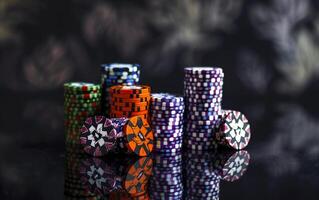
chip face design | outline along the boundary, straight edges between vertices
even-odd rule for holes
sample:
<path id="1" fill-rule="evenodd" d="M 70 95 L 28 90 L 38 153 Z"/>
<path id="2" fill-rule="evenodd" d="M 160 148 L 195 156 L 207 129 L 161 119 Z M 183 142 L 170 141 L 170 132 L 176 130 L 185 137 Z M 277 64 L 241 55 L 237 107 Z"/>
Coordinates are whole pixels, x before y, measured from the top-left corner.
<path id="1" fill-rule="evenodd" d="M 81 129 L 80 128 L 81 133 L 80 142 L 84 147 L 84 151 L 91 155 L 96 156 L 102 156 L 111 151 L 112 151 L 116 141 L 117 132 L 111 120 L 106 118 L 103 116 L 93 116 L 95 117 L 90 117 L 86 119 Z"/>
<path id="2" fill-rule="evenodd" d="M 224 122 L 221 124 L 219 132 L 217 137 L 225 144 L 237 150 L 239 150 L 245 148 L 248 144 L 251 136 L 250 125 L 245 115 L 238 111 L 226 111 Z"/>
<path id="3" fill-rule="evenodd" d="M 150 126 L 147 121 L 143 118 L 139 116 L 136 116 L 129 119 L 127 123 L 124 127 L 124 133 L 126 141 L 127 148 L 132 152 L 140 156 L 145 156 L 149 155 L 152 151 L 153 150 L 154 138 L 153 132 Z"/>

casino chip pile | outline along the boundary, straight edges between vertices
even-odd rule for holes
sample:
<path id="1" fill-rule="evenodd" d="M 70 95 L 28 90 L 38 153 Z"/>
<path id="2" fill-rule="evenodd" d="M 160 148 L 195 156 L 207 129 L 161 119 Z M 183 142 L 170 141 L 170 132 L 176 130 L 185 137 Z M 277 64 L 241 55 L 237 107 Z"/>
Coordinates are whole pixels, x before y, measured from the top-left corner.
<path id="1" fill-rule="evenodd" d="M 120 152 L 118 151 L 133 153 L 139 156 L 146 156 L 150 154 L 153 150 L 154 141 L 154 137 L 153 132 L 147 120 L 146 120 L 140 116 L 136 116 L 128 118 L 115 118 L 109 119 L 103 116 L 94 116 L 86 119 L 80 130 L 81 131 L 80 142 L 83 147 L 84 151 L 89 154 L 97 157 L 106 155 L 111 152 Z"/>
<path id="2" fill-rule="evenodd" d="M 182 135 L 183 131 L 183 126 L 184 104 L 183 97 L 178 97 L 170 94 L 163 93 L 151 94 L 151 112 L 150 117 L 151 125 L 153 129 L 155 138 L 155 151 L 163 153 L 173 153 L 180 152 L 182 147 L 183 139 Z"/>
<path id="3" fill-rule="evenodd" d="M 151 200 L 169 200 L 182 199 L 183 195 L 183 191 L 182 168 L 182 153 L 177 153 L 173 155 L 161 154 L 154 154 L 154 161 L 153 174 L 150 180 L 150 185 L 149 189 Z"/>
<path id="4" fill-rule="evenodd" d="M 79 131 L 84 121 L 88 116 L 95 115 L 101 111 L 100 107 L 101 95 L 100 86 L 92 83 L 72 82 L 74 83 L 68 83 L 64 84 L 64 105 L 65 121 L 64 119 L 65 125 L 66 139 L 66 143 L 70 143 L 79 144 L 80 131 Z"/>
<path id="5" fill-rule="evenodd" d="M 139 84 L 140 74 L 140 65 L 136 64 L 126 64 L 115 63 L 111 64 L 102 64 L 101 66 L 101 70 L 102 76 L 101 74 L 102 96 L 102 113 L 106 116 L 108 116 L 110 111 L 110 106 L 109 104 L 110 100 L 109 91 L 108 91 L 110 87 L 117 85 L 135 85 Z"/>
<path id="6" fill-rule="evenodd" d="M 113 86 L 109 89 L 110 99 L 110 116 L 113 118 L 127 117 L 128 118 L 134 116 L 140 116 L 146 120 L 150 119 L 149 118 L 149 110 L 151 94 L 151 87 L 143 85 L 127 86 L 117 85 L 118 86 Z"/>
<path id="7" fill-rule="evenodd" d="M 219 143 L 223 145 L 233 149 L 238 150 L 245 148 L 248 144 L 251 136 L 250 125 L 245 115 L 238 111 L 228 110 L 223 110 L 221 125 L 217 128 L 217 131 L 215 136 L 216 140 Z"/>
<path id="8" fill-rule="evenodd" d="M 183 158 L 185 181 L 185 191 L 184 195 L 186 200 L 197 199 L 214 199 L 219 200 L 220 182 L 220 177 L 215 173 L 214 162 L 214 157 L 212 152 L 206 151 L 201 151 L 190 149 L 186 150 L 188 151 L 183 152 Z"/>
<path id="9" fill-rule="evenodd" d="M 185 146 L 190 149 L 203 150 L 213 149 L 216 144 L 214 140 L 215 128 L 219 126 L 220 122 L 220 118 L 219 117 L 222 113 L 221 107 L 223 91 L 223 82 L 224 74 L 222 68 L 202 67 L 184 68 L 185 75 L 184 84 L 185 118 L 186 122 L 185 131 Z"/>
<path id="10" fill-rule="evenodd" d="M 81 175 L 81 179 L 88 190 L 93 193 L 100 194 L 105 196 L 116 192 L 118 194 L 122 192 L 126 192 L 131 198 L 138 199 L 142 199 L 146 196 L 148 196 L 147 191 L 148 182 L 150 178 L 152 170 L 153 164 L 153 160 L 149 157 L 134 158 L 132 157 L 126 157 L 124 158 L 120 157 L 106 160 L 95 158 L 90 158 L 83 161 L 79 169 Z"/>

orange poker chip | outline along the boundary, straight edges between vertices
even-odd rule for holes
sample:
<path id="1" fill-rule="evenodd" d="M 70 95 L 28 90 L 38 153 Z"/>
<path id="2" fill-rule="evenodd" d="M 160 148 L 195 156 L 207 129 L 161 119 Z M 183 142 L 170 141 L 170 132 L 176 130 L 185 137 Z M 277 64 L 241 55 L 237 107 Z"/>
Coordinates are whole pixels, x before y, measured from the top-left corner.
<path id="1" fill-rule="evenodd" d="M 112 114 L 121 115 L 129 117 L 137 116 L 142 115 L 148 114 L 150 112 L 147 110 L 138 112 L 126 111 L 119 111 L 111 110 L 111 112 Z"/>
<path id="2" fill-rule="evenodd" d="M 147 93 L 143 94 L 111 94 L 111 97 L 114 98 L 130 99 L 146 98 L 151 98 L 151 93 Z"/>
<path id="3" fill-rule="evenodd" d="M 146 102 L 150 102 L 151 98 L 152 97 L 148 97 L 134 98 L 126 98 L 112 97 L 111 95 L 110 101 L 111 103 L 115 102 L 113 103 L 133 103 Z"/>
<path id="4" fill-rule="evenodd" d="M 123 130 L 125 137 L 127 147 L 129 151 L 133 152 L 137 155 L 141 156 L 145 156 L 150 155 L 153 149 L 154 139 L 153 131 L 152 130 L 147 120 L 140 116 L 136 116 L 130 118 L 124 127 Z"/>
<path id="5" fill-rule="evenodd" d="M 111 106 L 111 109 L 115 111 L 119 111 L 134 112 L 138 112 L 147 111 L 149 108 L 149 106 L 146 106 L 132 107 L 116 106 Z"/>
<path id="6" fill-rule="evenodd" d="M 139 158 L 135 163 L 131 165 L 127 173 L 124 183 L 124 187 L 129 194 L 134 197 L 137 197 L 145 194 L 147 190 L 147 185 L 150 177 L 152 173 L 153 163 L 152 159 L 149 157 L 142 157 L 144 158 Z"/>
<path id="7" fill-rule="evenodd" d="M 149 86 L 143 85 L 126 86 L 122 85 L 118 85 L 114 86 L 111 86 L 109 90 L 110 94 L 138 94 L 149 93 L 151 92 L 151 88 Z"/>
<path id="8" fill-rule="evenodd" d="M 135 107 L 146 106 L 150 106 L 150 102 L 126 102 L 122 103 L 118 102 L 113 102 L 109 105 L 114 106 L 129 107 Z"/>

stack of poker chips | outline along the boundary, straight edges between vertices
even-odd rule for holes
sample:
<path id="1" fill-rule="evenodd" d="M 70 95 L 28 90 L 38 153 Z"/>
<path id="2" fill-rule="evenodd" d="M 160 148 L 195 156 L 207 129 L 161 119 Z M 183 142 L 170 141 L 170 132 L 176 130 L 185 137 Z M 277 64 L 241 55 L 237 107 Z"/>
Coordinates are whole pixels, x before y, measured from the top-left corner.
<path id="1" fill-rule="evenodd" d="M 107 159 L 103 160 L 98 158 L 89 158 L 83 161 L 79 169 L 81 179 L 88 190 L 93 193 L 100 194 L 105 196 L 118 194 L 122 195 L 126 193 L 130 198 L 139 199 L 143 199 L 140 197 L 148 196 L 147 192 L 147 188 L 148 184 L 152 171 L 153 164 L 153 160 L 149 157 L 143 157 L 139 158 L 133 157 L 116 157 L 118 158 Z"/>
<path id="2" fill-rule="evenodd" d="M 70 143 L 79 144 L 79 138 L 80 134 L 79 130 L 82 125 L 84 120 L 89 116 L 94 115 L 100 112 L 100 103 L 101 97 L 100 86 L 95 84 L 90 83 L 76 82 L 68 83 L 64 84 L 64 117 L 66 137 L 66 143 Z"/>
<path id="3" fill-rule="evenodd" d="M 67 146 L 66 156 L 65 163 L 64 187 L 64 196 L 66 200 L 70 199 L 103 199 L 101 195 L 94 193 L 89 191 L 86 186 L 81 179 L 81 177 L 79 171 L 82 161 L 86 159 L 86 157 L 83 153 L 83 151 L 79 146 L 79 145 L 69 143 Z"/>
<path id="4" fill-rule="evenodd" d="M 154 148 L 156 152 L 167 153 L 173 153 L 180 152 L 182 147 L 183 139 L 182 135 L 183 131 L 184 102 L 183 97 L 178 97 L 170 94 L 162 93 L 156 94 L 151 94 L 151 112 L 150 116 L 151 125 L 153 129 L 155 138 L 155 148 Z"/>
<path id="5" fill-rule="evenodd" d="M 222 114 L 221 106 L 223 90 L 223 80 L 224 74 L 222 68 L 204 67 L 184 68 L 185 75 L 184 84 L 185 118 L 186 122 L 185 131 L 185 145 L 187 148 L 199 150 L 206 150 L 214 148 L 215 144 L 214 138 L 215 132 L 215 128 L 219 126 L 220 122 L 219 116 Z"/>
<path id="6" fill-rule="evenodd" d="M 153 174 L 150 180 L 149 192 L 151 199 L 158 200 L 169 200 L 182 199 L 183 195 L 183 189 L 182 164 L 182 153 L 178 153 L 176 155 L 158 154 L 154 154 L 154 161 Z"/>
<path id="7" fill-rule="evenodd" d="M 188 151 L 183 152 L 184 176 L 185 174 L 184 187 L 185 185 L 184 199 L 188 200 L 195 199 L 219 199 L 220 178 L 216 172 L 214 166 L 215 154 L 211 152 L 205 151 L 206 152 L 190 149 L 186 150 Z"/>
<path id="8" fill-rule="evenodd" d="M 149 117 L 149 109 L 151 94 L 151 89 L 149 86 L 141 85 L 130 86 L 116 85 L 118 86 L 113 86 L 109 89 L 110 99 L 110 117 L 117 118 L 124 117 L 141 116 L 147 121 Z"/>
<path id="9" fill-rule="evenodd" d="M 219 127 L 217 129 L 215 136 L 216 141 L 218 141 L 218 143 L 235 150 L 240 150 L 244 148 L 248 145 L 251 136 L 250 125 L 245 115 L 238 111 L 230 110 L 223 110 L 223 112 L 221 116 L 221 123 Z"/>
<path id="10" fill-rule="evenodd" d="M 109 104 L 110 100 L 109 91 L 108 91 L 110 87 L 117 85 L 134 85 L 139 84 L 140 74 L 140 65 L 136 64 L 126 64 L 114 63 L 112 64 L 102 64 L 101 67 L 101 71 L 102 75 L 101 79 L 102 91 L 102 112 L 105 116 L 109 116 L 110 106 Z"/>
<path id="11" fill-rule="evenodd" d="M 95 156 L 103 156 L 109 153 L 123 151 L 121 152 L 133 153 L 139 156 L 146 156 L 150 154 L 153 150 L 154 138 L 153 132 L 147 120 L 140 116 L 136 116 L 128 118 L 117 118 L 109 119 L 103 116 L 97 116 L 89 117 L 85 120 L 80 130 L 81 134 L 80 139 L 80 143 L 83 147 L 84 151 L 90 155 Z"/>

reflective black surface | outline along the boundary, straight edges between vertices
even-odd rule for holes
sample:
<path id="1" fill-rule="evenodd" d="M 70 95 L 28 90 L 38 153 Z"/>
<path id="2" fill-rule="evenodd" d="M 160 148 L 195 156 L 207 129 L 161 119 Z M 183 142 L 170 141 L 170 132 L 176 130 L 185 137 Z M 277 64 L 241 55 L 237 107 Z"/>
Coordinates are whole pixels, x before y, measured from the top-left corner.
<path id="1" fill-rule="evenodd" d="M 269 102 L 254 100 L 241 101 L 227 97 L 227 92 L 223 107 L 229 107 L 240 110 L 247 115 L 252 127 L 252 139 L 246 150 L 250 153 L 250 161 L 247 171 L 241 178 L 234 182 L 220 181 L 219 190 L 219 199 L 305 199 L 317 199 L 319 193 L 317 189 L 319 182 L 319 151 L 318 144 L 319 140 L 317 108 L 316 104 L 293 103 L 285 101 Z M 64 199 L 64 188 L 66 155 L 65 151 L 63 127 L 63 99 L 59 97 L 55 99 L 37 98 L 38 99 L 3 96 L 0 116 L 1 122 L 0 147 L 0 192 L 3 199 Z M 12 106 L 6 106 L 12 101 L 19 102 Z M 187 175 L 183 180 L 187 180 Z"/>

